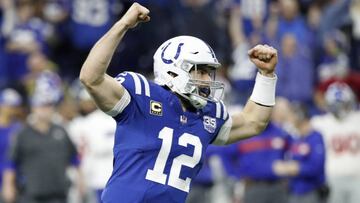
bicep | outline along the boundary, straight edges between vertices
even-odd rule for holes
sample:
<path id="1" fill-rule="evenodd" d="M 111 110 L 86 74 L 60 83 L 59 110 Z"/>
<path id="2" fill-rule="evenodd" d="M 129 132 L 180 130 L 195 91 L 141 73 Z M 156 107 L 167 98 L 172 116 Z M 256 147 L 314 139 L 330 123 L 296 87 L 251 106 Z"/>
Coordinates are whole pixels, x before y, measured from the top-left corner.
<path id="1" fill-rule="evenodd" d="M 94 100 L 96 104 L 102 111 L 107 112 L 114 108 L 114 107 L 122 97 L 124 94 L 125 89 L 122 85 L 113 78 L 106 74 L 103 80 L 98 82 L 97 84 L 89 86 L 86 86 L 87 90 Z"/>

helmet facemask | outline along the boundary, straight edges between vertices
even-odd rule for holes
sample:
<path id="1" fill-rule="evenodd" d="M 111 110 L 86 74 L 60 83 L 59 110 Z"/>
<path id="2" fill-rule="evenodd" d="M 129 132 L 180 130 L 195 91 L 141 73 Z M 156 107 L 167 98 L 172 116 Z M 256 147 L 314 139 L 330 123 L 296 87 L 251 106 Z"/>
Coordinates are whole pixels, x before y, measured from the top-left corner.
<path id="1" fill-rule="evenodd" d="M 174 91 L 176 92 L 190 102 L 195 108 L 200 109 L 207 105 L 208 100 L 212 102 L 217 102 L 221 100 L 223 96 L 224 88 L 224 84 L 218 81 L 215 81 L 216 72 L 216 68 L 210 65 L 202 64 L 191 64 L 191 66 L 185 66 L 188 68 L 185 70 L 188 74 L 188 79 L 186 83 L 182 82 L 185 85 L 182 91 Z M 201 79 L 201 75 L 208 73 L 210 80 L 205 80 Z M 175 76 L 174 79 L 175 81 L 177 76 Z"/>

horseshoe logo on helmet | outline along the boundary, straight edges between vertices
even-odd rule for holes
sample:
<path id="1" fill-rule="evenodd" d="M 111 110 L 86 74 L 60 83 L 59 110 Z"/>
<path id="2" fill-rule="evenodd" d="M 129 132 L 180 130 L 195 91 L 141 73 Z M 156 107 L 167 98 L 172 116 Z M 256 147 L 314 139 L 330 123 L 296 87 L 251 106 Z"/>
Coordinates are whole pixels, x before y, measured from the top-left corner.
<path id="1" fill-rule="evenodd" d="M 172 64 L 173 62 L 174 61 L 170 59 L 166 59 L 164 56 L 166 50 L 172 42 L 169 42 L 163 49 L 161 54 L 161 58 L 164 63 L 167 64 Z M 179 43 L 179 45 L 178 45 L 176 53 L 174 57 L 175 60 L 178 59 L 179 56 L 181 51 L 181 47 L 185 44 L 183 43 Z"/>

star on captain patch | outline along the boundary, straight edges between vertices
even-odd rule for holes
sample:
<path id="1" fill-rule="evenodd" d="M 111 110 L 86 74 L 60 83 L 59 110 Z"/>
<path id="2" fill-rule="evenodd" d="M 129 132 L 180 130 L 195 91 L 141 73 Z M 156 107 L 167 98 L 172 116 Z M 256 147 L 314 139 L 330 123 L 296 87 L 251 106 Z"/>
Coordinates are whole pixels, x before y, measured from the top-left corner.
<path id="1" fill-rule="evenodd" d="M 162 103 L 155 101 L 151 100 L 150 103 L 150 114 L 158 116 L 162 116 Z"/>

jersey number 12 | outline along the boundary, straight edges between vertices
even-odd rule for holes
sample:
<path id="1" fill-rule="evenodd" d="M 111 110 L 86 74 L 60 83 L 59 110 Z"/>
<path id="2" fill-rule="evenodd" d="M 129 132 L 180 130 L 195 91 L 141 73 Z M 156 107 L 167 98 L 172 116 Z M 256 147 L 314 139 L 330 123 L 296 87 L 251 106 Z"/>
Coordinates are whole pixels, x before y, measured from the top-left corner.
<path id="1" fill-rule="evenodd" d="M 183 191 L 185 192 L 189 192 L 191 180 L 192 179 L 188 177 L 184 180 L 179 177 L 180 175 L 182 165 L 193 168 L 198 164 L 201 158 L 202 150 L 202 145 L 199 137 L 193 135 L 188 133 L 183 133 L 179 138 L 179 142 L 178 144 L 185 147 L 189 144 L 194 146 L 194 151 L 193 156 L 183 155 L 178 156 L 174 158 L 171 167 L 168 181 L 168 185 Z M 165 185 L 166 181 L 168 175 L 164 173 L 165 166 L 168 159 L 169 154 L 171 150 L 171 146 L 173 137 L 173 129 L 165 127 L 159 132 L 159 138 L 162 139 L 162 144 L 153 169 L 147 169 L 146 179 Z"/>

